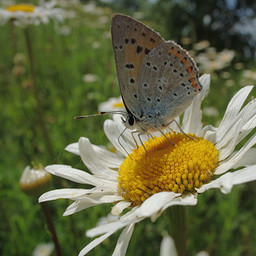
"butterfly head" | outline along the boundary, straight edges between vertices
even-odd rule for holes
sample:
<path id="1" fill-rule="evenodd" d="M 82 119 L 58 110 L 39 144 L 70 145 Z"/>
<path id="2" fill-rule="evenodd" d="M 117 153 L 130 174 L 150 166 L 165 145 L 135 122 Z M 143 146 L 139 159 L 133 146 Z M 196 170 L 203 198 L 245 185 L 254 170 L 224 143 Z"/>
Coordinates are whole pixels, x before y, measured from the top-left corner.
<path id="1" fill-rule="evenodd" d="M 132 129 L 132 130 L 137 128 L 137 125 L 135 116 L 130 113 L 130 114 L 127 115 L 126 119 L 122 118 L 123 123 L 128 129 Z"/>

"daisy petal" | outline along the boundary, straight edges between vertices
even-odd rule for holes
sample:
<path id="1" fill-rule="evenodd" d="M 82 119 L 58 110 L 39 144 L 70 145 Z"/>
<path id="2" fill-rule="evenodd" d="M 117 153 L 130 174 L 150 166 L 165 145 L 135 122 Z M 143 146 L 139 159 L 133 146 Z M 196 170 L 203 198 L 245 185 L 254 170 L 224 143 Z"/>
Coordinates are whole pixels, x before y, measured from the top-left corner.
<path id="1" fill-rule="evenodd" d="M 92 237 L 96 236 L 113 231 L 113 233 L 122 228 L 132 223 L 133 222 L 129 222 L 115 221 L 117 222 L 108 223 L 104 225 L 98 226 L 89 230 L 86 231 L 86 236 L 88 237 Z"/>
<path id="2" fill-rule="evenodd" d="M 89 170 L 98 177 L 103 177 L 105 180 L 107 176 L 108 177 L 115 179 L 117 175 L 117 172 L 108 168 L 104 162 L 102 162 L 98 155 L 93 148 L 92 145 L 88 139 L 83 137 L 79 139 L 79 143 L 78 143 L 80 155 L 82 160 Z"/>
<path id="3" fill-rule="evenodd" d="M 68 144 L 70 145 L 66 146 L 65 150 L 71 153 L 78 155 L 80 155 L 79 148 L 78 147 L 78 143 L 76 142 L 77 143 Z"/>
<path id="4" fill-rule="evenodd" d="M 103 235 L 102 236 L 95 239 L 86 246 L 81 250 L 78 256 L 83 256 L 85 255 L 94 248 L 101 243 L 115 232 L 117 230 L 113 230 Z"/>
<path id="5" fill-rule="evenodd" d="M 124 209 L 128 208 L 131 204 L 131 202 L 123 201 L 118 202 L 114 207 L 113 205 L 111 212 L 113 215 L 117 215 L 121 214 Z"/>
<path id="6" fill-rule="evenodd" d="M 101 186 L 106 187 L 108 186 L 113 187 L 114 184 L 115 186 L 115 183 L 105 180 L 104 181 L 84 171 L 82 171 L 78 169 L 72 168 L 71 166 L 61 165 L 51 165 L 46 167 L 45 166 L 46 171 L 56 176 L 57 176 L 82 184 L 88 184 L 96 186 Z"/>
<path id="7" fill-rule="evenodd" d="M 199 78 L 199 80 L 203 86 L 202 91 L 197 95 L 194 98 L 191 105 L 185 110 L 182 125 L 182 131 L 192 133 L 198 135 L 199 132 L 202 128 L 201 118 L 202 116 L 201 105 L 202 101 L 207 93 L 209 89 L 210 85 L 210 75 L 204 75 Z"/>
<path id="8" fill-rule="evenodd" d="M 197 189 L 198 194 L 199 193 L 203 193 L 203 192 L 212 188 L 218 188 L 222 191 L 221 192 L 225 194 L 230 193 L 233 186 L 251 181 L 256 180 L 256 165 L 252 165 L 254 166 L 249 166 L 242 169 L 234 172 L 230 172 L 223 175 L 217 179 L 209 183 L 202 186 L 201 188 Z"/>
<path id="9" fill-rule="evenodd" d="M 234 164 L 232 168 L 236 169 L 243 166 L 254 165 L 256 164 L 256 157 L 255 159 L 256 153 L 256 148 L 252 148 L 248 150 L 239 161 L 235 164 Z"/>
<path id="10" fill-rule="evenodd" d="M 43 202 L 48 201 L 59 199 L 70 199 L 77 200 L 75 199 L 92 191 L 89 189 L 56 189 L 58 190 L 53 190 L 45 193 L 39 197 L 38 202 L 39 200 L 39 203 Z"/>
<path id="11" fill-rule="evenodd" d="M 223 162 L 217 167 L 215 172 L 213 173 L 217 175 L 224 173 L 228 170 L 233 168 L 236 165 L 243 166 L 238 162 L 241 160 L 243 160 L 243 158 L 246 153 L 250 148 L 256 144 L 256 134 L 254 134 L 246 143 L 241 149 L 230 158 Z M 255 158 L 254 156 L 253 158 Z"/>
<path id="12" fill-rule="evenodd" d="M 129 246 L 130 239 L 134 229 L 134 224 L 131 224 L 125 228 L 122 232 L 118 239 L 117 244 L 113 253 L 112 256 L 125 256 L 127 250 L 128 244 Z"/>
<path id="13" fill-rule="evenodd" d="M 99 205 L 105 203 L 113 203 L 115 202 L 124 199 L 120 196 L 105 194 L 99 193 L 97 194 L 92 194 L 88 196 L 84 196 L 77 201 L 76 201 L 73 203 L 68 207 L 63 215 L 65 216 L 70 215 L 76 212 L 89 208 L 93 206 Z"/>
<path id="14" fill-rule="evenodd" d="M 238 91 L 233 97 L 229 103 L 227 107 L 227 109 L 221 122 L 217 131 L 217 137 L 219 142 L 223 137 L 223 133 L 224 134 L 229 130 L 231 126 L 230 124 L 233 124 L 233 120 L 235 119 L 241 108 L 244 102 L 248 96 L 251 91 L 253 87 L 254 86 L 246 86 Z"/>
<path id="15" fill-rule="evenodd" d="M 171 192 L 165 192 L 165 191 L 153 195 L 143 202 L 139 209 L 137 214 L 138 214 L 139 217 L 149 217 L 153 214 L 161 210 L 165 205 L 171 201 L 176 197 L 180 196 L 180 194 Z M 151 206 L 154 205 L 154 207 Z"/>
<path id="16" fill-rule="evenodd" d="M 104 123 L 104 131 L 107 137 L 115 148 L 125 156 L 127 156 L 127 154 L 124 149 L 120 144 L 121 143 L 126 143 L 123 140 L 122 136 L 121 138 L 120 135 L 122 134 L 117 127 L 117 125 L 113 122 L 115 121 L 110 120 L 106 120 Z M 120 141 L 122 138 L 122 142 L 119 142 L 119 138 L 120 136 Z"/>

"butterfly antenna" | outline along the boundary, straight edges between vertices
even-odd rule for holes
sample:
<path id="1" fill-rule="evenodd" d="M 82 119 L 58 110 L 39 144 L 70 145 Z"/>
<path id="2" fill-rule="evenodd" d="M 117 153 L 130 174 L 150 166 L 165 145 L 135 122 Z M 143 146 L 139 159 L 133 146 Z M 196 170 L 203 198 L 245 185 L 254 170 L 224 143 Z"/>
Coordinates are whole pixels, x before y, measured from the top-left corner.
<path id="1" fill-rule="evenodd" d="M 100 112 L 97 114 L 86 115 L 82 116 L 77 116 L 73 118 L 75 119 L 81 119 L 91 117 L 101 116 L 103 115 L 118 114 L 128 115 L 128 113 L 124 111 L 111 111 L 107 112 Z"/>

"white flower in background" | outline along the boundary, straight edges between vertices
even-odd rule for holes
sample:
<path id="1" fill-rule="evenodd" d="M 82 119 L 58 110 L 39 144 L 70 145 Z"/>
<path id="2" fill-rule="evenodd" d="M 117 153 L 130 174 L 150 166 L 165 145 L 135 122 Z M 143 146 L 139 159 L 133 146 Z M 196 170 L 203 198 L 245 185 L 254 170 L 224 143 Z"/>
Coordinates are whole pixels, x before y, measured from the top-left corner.
<path id="1" fill-rule="evenodd" d="M 82 10 L 86 13 L 92 14 L 95 15 L 103 15 L 104 11 L 104 9 L 100 7 L 98 7 L 94 4 L 96 3 L 90 2 L 88 3 L 83 5 Z"/>
<path id="2" fill-rule="evenodd" d="M 210 45 L 209 41 L 205 40 L 201 41 L 193 45 L 193 49 L 196 51 L 199 51 L 209 47 Z"/>
<path id="3" fill-rule="evenodd" d="M 90 73 L 86 74 L 83 76 L 83 81 L 88 83 L 92 83 L 97 81 L 98 80 L 98 76 L 94 74 L 88 74 Z"/>
<path id="4" fill-rule="evenodd" d="M 174 240 L 169 236 L 165 236 L 162 241 L 160 247 L 160 256 L 178 256 L 178 254 L 175 245 Z M 196 256 L 209 256 L 209 254 L 205 251 L 201 251 L 196 254 Z"/>
<path id="5" fill-rule="evenodd" d="M 29 195 L 32 195 L 37 196 L 44 192 L 48 190 L 51 183 L 52 178 L 50 174 L 44 170 L 43 166 L 39 165 L 38 167 L 32 168 L 28 166 L 25 168 L 21 176 L 19 183 L 21 190 L 25 193 Z"/>
<path id="6" fill-rule="evenodd" d="M 51 1 L 47 2 L 41 2 L 41 5 L 37 6 L 25 3 L 23 4 L 10 5 L 4 9 L 0 7 L 0 25 L 4 25 L 5 24 L 9 21 L 13 21 L 15 25 L 24 27 L 28 25 L 38 25 L 42 23 L 45 24 L 49 23 L 50 18 L 51 19 L 55 21 L 63 21 L 64 17 L 64 10 L 59 8 L 54 8 L 55 4 L 56 6 L 56 1 Z"/>
<path id="7" fill-rule="evenodd" d="M 121 110 L 126 112 L 124 104 L 122 100 L 121 96 L 117 98 L 115 97 L 113 97 L 109 98 L 106 102 L 101 103 L 98 108 L 99 112 L 108 112 Z"/>
<path id="8" fill-rule="evenodd" d="M 215 48 L 211 47 L 207 47 L 205 52 L 202 52 L 198 54 L 195 58 L 196 62 L 199 64 L 200 68 L 203 72 L 211 72 L 216 70 L 220 70 L 228 66 L 235 56 L 235 52 L 231 50 L 225 49 L 221 52 L 217 52 Z M 204 47 L 196 44 L 194 48 L 200 48 Z M 206 48 L 206 44 L 207 40 L 205 43 Z"/>
<path id="9" fill-rule="evenodd" d="M 217 188 L 223 193 L 230 193 L 233 186 L 239 184 L 251 181 L 256 179 L 256 149 L 252 148 L 256 142 L 256 134 L 252 134 L 245 144 L 239 151 L 235 151 L 236 145 L 244 139 L 256 126 L 256 100 L 250 102 L 242 107 L 253 86 L 247 86 L 238 91 L 229 103 L 219 127 L 208 125 L 203 127 L 201 120 L 201 103 L 209 88 L 210 76 L 205 74 L 199 79 L 204 88 L 194 99 L 191 105 L 185 110 L 181 125 L 183 131 L 193 139 L 181 133 L 168 133 L 164 134 L 175 144 L 175 148 L 161 133 L 151 133 L 156 136 L 146 142 L 146 137 L 142 137 L 147 154 L 142 146 L 137 148 L 129 130 L 125 131 L 120 138 L 120 134 L 124 131 L 124 126 L 119 116 L 115 115 L 113 120 L 106 120 L 104 124 L 104 130 L 108 138 L 122 155 L 110 152 L 90 143 L 89 138 L 80 138 L 79 142 L 67 146 L 66 150 L 80 156 L 83 162 L 92 174 L 66 165 L 51 165 L 46 167 L 47 171 L 57 176 L 62 177 L 81 184 L 88 184 L 94 187 L 90 189 L 60 189 L 48 192 L 39 197 L 39 202 L 66 198 L 75 201 L 66 210 L 64 215 L 70 215 L 93 206 L 108 203 L 114 203 L 111 212 L 114 216 L 122 213 L 124 209 L 130 209 L 116 221 L 93 228 L 85 232 L 88 237 L 99 236 L 82 249 L 79 255 L 84 255 L 90 251 L 118 230 L 123 229 L 118 240 L 113 255 L 125 255 L 135 224 L 148 217 L 155 221 L 165 209 L 174 205 L 196 205 L 198 195 L 212 188 Z M 174 123 L 170 129 L 179 131 Z M 240 168 L 234 172 L 229 170 Z"/>
<path id="10" fill-rule="evenodd" d="M 100 47 L 100 43 L 98 41 L 94 41 L 92 45 L 93 50 L 94 49 L 98 49 Z"/>
<path id="11" fill-rule="evenodd" d="M 54 247 L 53 243 L 43 243 L 45 244 L 40 244 L 36 247 L 32 253 L 32 256 L 50 256 L 52 253 L 54 249 Z"/>
<path id="12" fill-rule="evenodd" d="M 248 80 L 252 80 L 250 81 L 256 80 L 256 72 L 251 70 L 244 70 L 243 73 L 243 78 L 247 79 Z"/>

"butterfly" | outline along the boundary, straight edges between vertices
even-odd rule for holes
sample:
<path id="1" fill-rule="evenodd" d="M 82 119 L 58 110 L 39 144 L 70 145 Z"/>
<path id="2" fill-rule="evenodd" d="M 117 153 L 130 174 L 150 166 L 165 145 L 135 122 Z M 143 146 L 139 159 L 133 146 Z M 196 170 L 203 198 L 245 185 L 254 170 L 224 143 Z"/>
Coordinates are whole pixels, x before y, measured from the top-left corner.
<path id="1" fill-rule="evenodd" d="M 128 16 L 117 14 L 112 17 L 111 29 L 112 41 L 115 59 L 118 80 L 123 101 L 128 114 L 126 119 L 123 121 L 126 127 L 144 133 L 150 131 L 161 130 L 169 125 L 172 120 L 183 112 L 189 105 L 195 96 L 202 88 L 198 79 L 199 71 L 194 61 L 189 55 L 187 51 L 173 41 L 166 41 L 157 33 L 140 22 Z"/>
<path id="2" fill-rule="evenodd" d="M 172 41 L 165 41 L 159 34 L 140 22 L 128 16 L 121 14 L 116 14 L 112 17 L 111 28 L 112 43 L 115 59 L 118 80 L 121 94 L 127 113 L 126 119 L 122 119 L 126 128 L 132 129 L 139 133 L 139 139 L 142 134 L 152 131 L 159 131 L 164 135 L 161 130 L 166 127 L 189 106 L 195 95 L 203 88 L 199 81 L 199 71 L 195 63 L 186 50 Z M 109 112 L 102 112 L 93 116 L 105 114 L 109 114 Z M 76 119 L 85 117 L 89 116 L 83 116 L 81 117 L 76 117 Z"/>

